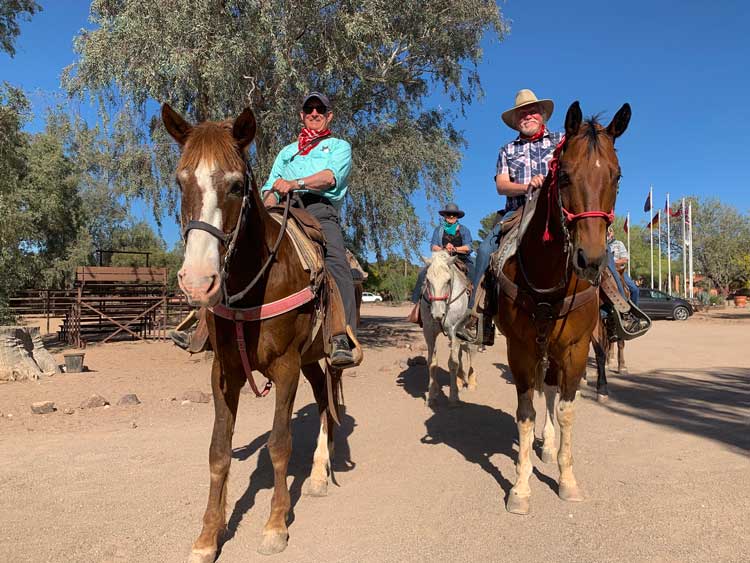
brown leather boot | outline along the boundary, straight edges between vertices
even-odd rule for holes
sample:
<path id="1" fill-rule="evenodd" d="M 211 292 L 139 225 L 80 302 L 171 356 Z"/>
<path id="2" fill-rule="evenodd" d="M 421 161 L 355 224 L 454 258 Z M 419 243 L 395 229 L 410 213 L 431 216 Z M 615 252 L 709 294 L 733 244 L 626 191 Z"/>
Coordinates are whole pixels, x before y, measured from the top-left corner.
<path id="1" fill-rule="evenodd" d="M 407 319 L 408 322 L 421 325 L 420 318 L 420 304 L 418 301 L 414 306 L 408 316 Z"/>

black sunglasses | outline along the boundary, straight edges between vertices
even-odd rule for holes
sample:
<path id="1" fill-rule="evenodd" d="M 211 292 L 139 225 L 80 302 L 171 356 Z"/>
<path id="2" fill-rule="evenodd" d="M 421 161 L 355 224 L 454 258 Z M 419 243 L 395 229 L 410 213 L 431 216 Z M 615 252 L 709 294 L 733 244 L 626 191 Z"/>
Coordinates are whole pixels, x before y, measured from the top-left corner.
<path id="1" fill-rule="evenodd" d="M 307 105 L 303 106 L 302 110 L 305 115 L 309 115 L 315 110 L 321 115 L 327 114 L 328 109 L 325 105 L 319 104 L 314 104 L 312 105 Z"/>

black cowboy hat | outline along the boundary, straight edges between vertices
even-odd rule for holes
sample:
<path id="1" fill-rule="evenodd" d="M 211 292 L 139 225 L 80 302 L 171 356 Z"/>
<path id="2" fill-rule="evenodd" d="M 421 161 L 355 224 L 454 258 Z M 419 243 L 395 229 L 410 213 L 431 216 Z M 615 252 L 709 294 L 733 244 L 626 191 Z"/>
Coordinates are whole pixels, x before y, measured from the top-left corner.
<path id="1" fill-rule="evenodd" d="M 301 107 L 305 106 L 309 100 L 314 99 L 318 99 L 326 108 L 330 110 L 332 106 L 329 99 L 325 94 L 315 91 L 313 91 L 306 95 L 303 100 Z"/>
<path id="2" fill-rule="evenodd" d="M 439 213 L 442 217 L 449 214 L 458 216 L 458 218 L 464 218 L 465 212 L 459 209 L 459 207 L 455 203 L 451 202 L 446 205 L 444 209 L 440 210 Z"/>

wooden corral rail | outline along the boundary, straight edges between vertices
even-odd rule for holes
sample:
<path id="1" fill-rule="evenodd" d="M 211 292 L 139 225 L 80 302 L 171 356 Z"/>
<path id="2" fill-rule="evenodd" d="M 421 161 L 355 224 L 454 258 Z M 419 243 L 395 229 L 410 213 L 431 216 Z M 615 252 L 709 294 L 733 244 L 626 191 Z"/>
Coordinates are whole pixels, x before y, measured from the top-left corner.
<path id="1" fill-rule="evenodd" d="M 84 266 L 76 269 L 76 298 L 60 329 L 60 338 L 71 344 L 81 347 L 87 342 L 97 340 L 105 342 L 122 337 L 144 340 L 148 338 L 166 339 L 166 320 L 168 316 L 168 306 L 167 285 L 168 273 L 166 268 Z"/>

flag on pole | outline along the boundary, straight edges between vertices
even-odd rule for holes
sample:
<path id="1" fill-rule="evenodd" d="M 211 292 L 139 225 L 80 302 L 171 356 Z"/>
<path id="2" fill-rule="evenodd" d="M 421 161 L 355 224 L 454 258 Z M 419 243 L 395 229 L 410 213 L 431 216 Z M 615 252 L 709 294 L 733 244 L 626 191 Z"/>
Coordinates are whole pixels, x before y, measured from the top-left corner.
<path id="1" fill-rule="evenodd" d="M 660 211 L 657 211 L 654 215 L 652 220 L 650 222 L 649 226 L 652 228 L 658 225 L 659 224 L 660 216 Z"/>
<path id="2" fill-rule="evenodd" d="M 623 229 L 626 234 L 629 233 L 629 212 L 628 214 L 623 225 Z"/>
<path id="3" fill-rule="evenodd" d="M 644 204 L 644 209 L 643 207 L 644 212 L 646 212 L 650 211 L 652 207 L 651 200 L 651 192 L 650 190 L 646 200 Z"/>
<path id="4" fill-rule="evenodd" d="M 683 214 L 682 213 L 681 209 L 678 208 L 676 211 L 672 211 L 669 204 L 668 198 L 665 204 L 665 213 L 667 213 L 672 217 L 679 217 Z"/>

